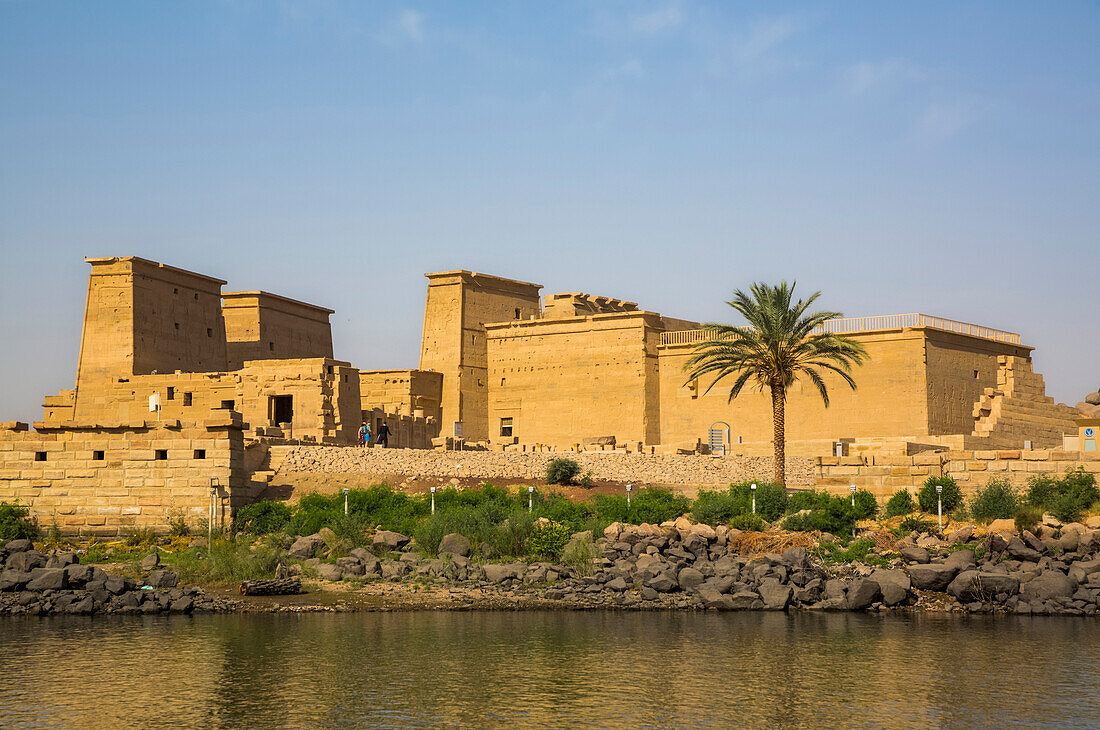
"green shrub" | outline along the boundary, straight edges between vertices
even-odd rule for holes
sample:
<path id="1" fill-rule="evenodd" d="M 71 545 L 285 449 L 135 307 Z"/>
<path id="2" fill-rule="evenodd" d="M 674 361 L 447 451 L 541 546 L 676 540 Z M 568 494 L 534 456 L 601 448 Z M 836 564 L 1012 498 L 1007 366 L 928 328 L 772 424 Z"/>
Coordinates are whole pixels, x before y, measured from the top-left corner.
<path id="1" fill-rule="evenodd" d="M 925 480 L 918 494 L 919 505 L 922 511 L 936 514 L 938 503 L 937 497 L 941 496 L 943 512 L 948 513 L 955 509 L 962 501 L 962 493 L 955 480 L 948 476 L 931 476 Z M 943 486 L 942 495 L 937 495 L 936 486 Z"/>
<path id="2" fill-rule="evenodd" d="M 631 498 L 629 506 L 625 495 L 597 495 L 594 505 L 595 518 L 604 523 L 619 522 L 634 524 L 650 523 L 655 524 L 674 519 L 686 513 L 691 506 L 690 500 L 665 488 L 646 488 L 640 490 Z"/>
<path id="3" fill-rule="evenodd" d="M 639 491 L 631 501 L 628 517 L 630 522 L 634 524 L 650 523 L 655 524 L 678 518 L 687 512 L 692 504 L 685 496 L 674 494 L 671 490 L 664 488 L 647 488 Z"/>
<path id="4" fill-rule="evenodd" d="M 874 541 L 867 539 L 859 539 L 853 541 L 846 547 L 838 542 L 822 542 L 813 550 L 813 554 L 826 563 L 838 563 L 865 562 L 873 565 L 880 564 L 885 564 L 889 562 L 880 556 L 872 554 L 875 548 Z"/>
<path id="5" fill-rule="evenodd" d="M 885 517 L 890 517 L 907 515 L 913 512 L 916 508 L 912 495 L 906 488 L 895 492 L 886 503 L 885 510 Z"/>
<path id="6" fill-rule="evenodd" d="M 756 513 L 769 522 L 775 521 L 786 512 L 788 500 L 785 488 L 768 481 L 758 481 L 756 493 Z M 729 491 L 743 506 L 739 513 L 743 514 L 751 514 L 752 497 L 751 482 L 744 482 L 731 485 Z"/>
<path id="7" fill-rule="evenodd" d="M 786 513 L 795 513 L 804 510 L 824 509 L 827 505 L 831 495 L 824 491 L 819 491 L 812 489 L 805 489 L 792 492 L 788 495 Z"/>
<path id="8" fill-rule="evenodd" d="M 568 526 L 551 522 L 535 526 L 532 530 L 527 543 L 528 553 L 549 560 L 555 561 L 560 559 L 564 548 L 571 538 L 572 533 Z"/>
<path id="9" fill-rule="evenodd" d="M 893 532 L 899 537 L 913 532 L 928 532 L 932 530 L 936 523 L 934 523 L 916 515 L 905 518 Z"/>
<path id="10" fill-rule="evenodd" d="M 970 501 L 969 510 L 974 520 L 987 523 L 995 519 L 1005 519 L 1010 518 L 1015 514 L 1018 504 L 1018 497 L 1014 488 L 1004 478 L 995 478 L 988 481 L 985 487 L 977 490 Z"/>
<path id="11" fill-rule="evenodd" d="M 248 580 L 274 577 L 274 570 L 282 558 L 278 551 L 267 549 L 252 550 L 249 544 L 232 540 L 216 539 L 210 547 L 195 548 L 175 553 L 165 554 L 164 560 L 179 576 L 181 583 L 220 584 L 233 584 Z"/>
<path id="12" fill-rule="evenodd" d="M 581 467 L 576 461 L 566 458 L 559 458 L 551 461 L 546 468 L 546 484 L 569 484 L 581 471 Z"/>
<path id="13" fill-rule="evenodd" d="M 876 499 L 870 491 L 866 490 L 858 490 L 854 495 L 855 506 L 854 509 L 854 515 L 855 519 L 860 520 L 871 519 L 875 518 L 878 512 L 878 504 Z"/>
<path id="14" fill-rule="evenodd" d="M 780 526 L 787 531 L 819 531 L 839 535 L 849 534 L 853 529 L 855 520 L 852 508 L 848 499 L 826 495 L 827 499 L 818 498 L 818 506 L 806 513 L 789 515 Z"/>
<path id="15" fill-rule="evenodd" d="M 1026 484 L 1026 501 L 1029 505 L 1041 508 L 1054 503 L 1061 494 L 1060 479 L 1047 475 L 1037 475 L 1029 478 Z"/>
<path id="16" fill-rule="evenodd" d="M 1014 521 L 1017 531 L 1022 532 L 1026 530 L 1030 531 L 1034 531 L 1038 523 L 1041 521 L 1043 514 L 1042 508 L 1032 505 L 1022 505 L 1017 510 L 1014 516 Z"/>
<path id="17" fill-rule="evenodd" d="M 562 562 L 571 568 L 578 574 L 584 576 L 591 575 L 594 571 L 594 560 L 596 556 L 596 548 L 591 539 L 578 537 L 570 540 L 566 545 L 562 554 Z"/>
<path id="18" fill-rule="evenodd" d="M 486 542 L 492 547 L 496 555 L 503 556 L 519 557 L 526 554 L 527 544 L 534 527 L 534 517 L 524 509 L 516 509 L 501 522 L 497 526 Z"/>
<path id="19" fill-rule="evenodd" d="M 233 527 L 235 531 L 258 535 L 279 532 L 285 529 L 291 520 L 292 510 L 289 505 L 282 501 L 262 500 L 252 504 L 246 505 L 238 509 L 233 520 Z"/>
<path id="20" fill-rule="evenodd" d="M 1043 508 L 1063 522 L 1070 522 L 1079 520 L 1082 514 L 1100 499 L 1100 488 L 1096 487 L 1096 476 L 1080 467 L 1076 470 L 1068 470 L 1060 480 L 1045 476 L 1030 478 L 1028 482 L 1027 502 L 1033 506 Z"/>
<path id="21" fill-rule="evenodd" d="M 15 539 L 35 539 L 39 536 L 36 524 L 29 518 L 29 508 L 17 503 L 0 502 L 0 544 Z"/>
<path id="22" fill-rule="evenodd" d="M 748 514 L 734 515 L 729 521 L 729 527 L 744 531 L 762 531 L 766 528 L 767 524 L 763 518 L 758 515 Z"/>
<path id="23" fill-rule="evenodd" d="M 697 522 L 705 523 L 713 527 L 728 523 L 736 516 L 743 515 L 745 506 L 741 498 L 733 494 L 732 490 L 724 491 L 701 491 L 691 506 L 692 515 Z"/>
<path id="24" fill-rule="evenodd" d="M 534 516 L 547 518 L 553 522 L 569 526 L 571 532 L 579 532 L 593 518 L 593 512 L 591 506 L 587 503 L 573 501 L 556 492 L 544 494 L 537 489 L 534 495 Z"/>

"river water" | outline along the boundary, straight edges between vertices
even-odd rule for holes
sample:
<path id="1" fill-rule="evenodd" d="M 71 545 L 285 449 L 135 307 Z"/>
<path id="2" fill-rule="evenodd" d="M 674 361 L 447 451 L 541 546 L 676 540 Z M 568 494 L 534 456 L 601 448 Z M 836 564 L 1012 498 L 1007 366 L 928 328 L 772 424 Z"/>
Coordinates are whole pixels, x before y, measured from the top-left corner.
<path id="1" fill-rule="evenodd" d="M 974 727 L 1100 727 L 1100 622 L 1082 618 L 910 616 L 847 614 L 540 612 L 413 612 L 339 614 L 57 618 L 0 617 L 0 727 L 145 728 L 276 727 Z"/>

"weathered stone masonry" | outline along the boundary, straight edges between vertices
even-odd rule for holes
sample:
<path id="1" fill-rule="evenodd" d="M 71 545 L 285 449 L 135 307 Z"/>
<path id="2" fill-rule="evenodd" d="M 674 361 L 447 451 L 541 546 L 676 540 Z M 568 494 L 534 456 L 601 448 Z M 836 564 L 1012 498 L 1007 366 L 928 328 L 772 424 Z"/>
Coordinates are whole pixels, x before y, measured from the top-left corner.
<path id="1" fill-rule="evenodd" d="M 133 529 L 151 529 L 164 533 L 172 520 L 184 519 L 192 528 L 207 521 L 210 512 L 212 485 L 215 489 L 215 525 L 228 525 L 231 510 L 251 500 L 253 495 L 244 466 L 244 440 L 240 419 L 226 416 L 195 425 L 176 421 L 50 426 L 36 423 L 38 431 L 28 431 L 26 424 L 11 422 L 0 424 L 0 500 L 30 505 L 41 527 L 48 527 L 55 522 L 66 533 L 106 536 L 122 535 Z"/>

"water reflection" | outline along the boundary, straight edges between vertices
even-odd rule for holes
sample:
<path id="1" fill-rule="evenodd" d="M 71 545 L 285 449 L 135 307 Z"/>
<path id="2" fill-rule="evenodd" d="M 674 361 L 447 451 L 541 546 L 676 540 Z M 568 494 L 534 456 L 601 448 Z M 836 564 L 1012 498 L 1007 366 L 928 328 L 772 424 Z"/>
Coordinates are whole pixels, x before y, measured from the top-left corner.
<path id="1" fill-rule="evenodd" d="M 452 613 L 418 613 L 283 616 L 0 618 L 0 727 L 308 727 L 312 726 L 619 727 L 1089 727 L 1100 725 L 1100 674 L 1095 649 L 1100 632 L 1097 622 L 1075 618 L 901 617 L 840 614 Z"/>

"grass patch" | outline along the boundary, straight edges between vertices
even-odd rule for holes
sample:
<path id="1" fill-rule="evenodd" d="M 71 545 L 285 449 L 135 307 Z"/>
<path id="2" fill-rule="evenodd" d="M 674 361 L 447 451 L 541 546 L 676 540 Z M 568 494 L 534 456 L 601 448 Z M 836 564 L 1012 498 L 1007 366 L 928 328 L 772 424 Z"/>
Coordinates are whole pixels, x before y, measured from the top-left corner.
<path id="1" fill-rule="evenodd" d="M 181 583 L 207 585 L 228 585 L 250 580 L 274 577 L 275 569 L 281 559 L 280 552 L 267 548 L 252 550 L 249 544 L 231 539 L 217 539 L 207 548 L 191 548 L 181 552 L 162 554 L 162 562 L 178 574 Z"/>

